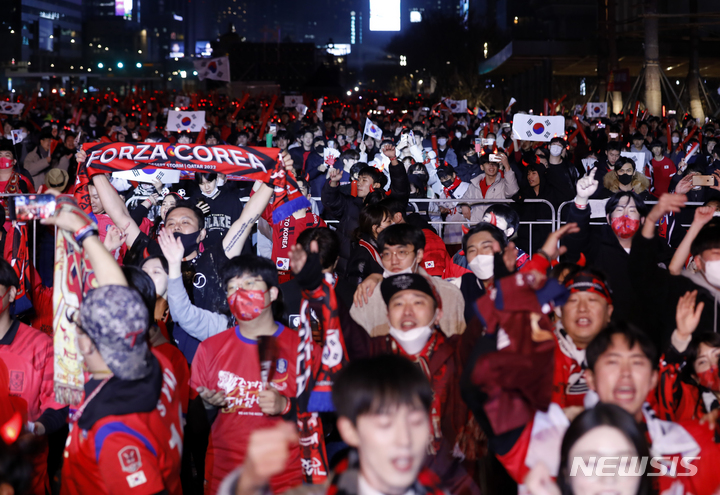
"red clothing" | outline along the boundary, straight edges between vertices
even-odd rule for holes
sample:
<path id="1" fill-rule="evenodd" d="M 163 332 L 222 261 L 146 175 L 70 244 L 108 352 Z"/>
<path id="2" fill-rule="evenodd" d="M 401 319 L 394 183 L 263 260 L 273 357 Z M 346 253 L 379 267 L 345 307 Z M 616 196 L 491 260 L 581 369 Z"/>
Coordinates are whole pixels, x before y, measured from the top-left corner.
<path id="1" fill-rule="evenodd" d="M 250 435 L 254 430 L 273 426 L 284 419 L 280 416 L 268 416 L 262 413 L 258 404 L 258 393 L 264 389 L 261 377 L 257 343 L 242 336 L 238 326 L 207 339 L 200 343 L 193 362 L 190 385 L 194 391 L 201 386 L 211 389 L 224 391 L 229 405 L 220 410 L 212 425 L 206 458 L 206 494 L 214 495 L 225 476 L 243 463 Z M 300 341 L 297 332 L 278 323 L 278 330 L 274 335 L 277 345 L 277 362 L 272 384 L 282 396 L 293 398 L 296 394 L 296 363 Z M 281 493 L 302 483 L 300 455 L 300 445 L 294 445 L 291 449 L 289 458 L 285 471 L 272 478 L 270 485 L 274 493 Z"/>
<path id="2" fill-rule="evenodd" d="M 488 185 L 485 179 L 483 177 L 483 179 L 479 181 L 479 184 L 483 197 L 484 198 L 491 185 Z"/>
<path id="3" fill-rule="evenodd" d="M 659 198 L 661 195 L 667 193 L 673 176 L 677 173 L 677 169 L 673 161 L 664 156 L 662 160 L 658 161 L 654 158 L 651 160 L 653 187 L 651 192 L 654 196 Z"/>
<path id="4" fill-rule="evenodd" d="M 27 404 L 27 421 L 32 422 L 37 421 L 45 409 L 61 409 L 65 406 L 55 401 L 53 378 L 53 341 L 48 335 L 15 320 L 6 334 L 0 341 L 0 358 L 7 366 L 10 395 Z M 30 493 L 44 495 L 46 487 L 50 487 L 47 472 L 47 443 L 45 443 L 41 452 L 33 459 L 34 465 L 33 482 Z"/>
<path id="5" fill-rule="evenodd" d="M 422 267 L 432 276 L 438 276 L 445 279 L 459 277 L 470 271 L 455 264 L 448 252 L 445 243 L 436 233 L 429 229 L 423 229 L 426 243 L 423 256 Z"/>
<path id="6" fill-rule="evenodd" d="M 567 334 L 562 329 L 556 329 L 554 336 L 556 344 L 556 351 L 554 355 L 554 364 L 552 401 L 563 408 L 571 406 L 583 406 L 584 396 L 589 391 L 585 378 L 585 351 L 577 349 L 575 345 Z"/>
<path id="7" fill-rule="evenodd" d="M 168 342 L 166 342 L 155 347 L 154 349 L 165 356 L 169 360 L 172 365 L 180 393 L 180 398 L 183 415 L 187 414 L 189 398 L 189 385 L 190 373 L 187 360 L 179 349 Z"/>
<path id="8" fill-rule="evenodd" d="M 293 278 L 290 268 L 289 254 L 290 250 L 297 242 L 297 237 L 305 230 L 311 228 L 327 226 L 323 219 L 309 211 L 306 213 L 305 217 L 298 219 L 291 215 L 280 222 L 276 224 L 272 224 L 272 212 L 271 205 L 263 212 L 263 217 L 271 225 L 273 230 L 272 245 L 272 252 L 271 256 L 276 265 L 278 272 L 279 283 L 287 282 Z"/>
<path id="9" fill-rule="evenodd" d="M 172 495 L 181 495 L 180 471 L 183 428 L 182 424 L 179 387 L 172 365 L 160 352 L 152 350 L 162 369 L 163 383 L 157 408 L 149 412 L 105 416 L 94 424 L 90 430 L 82 430 L 77 423 L 71 425 L 70 435 L 65 447 L 61 495 L 110 494 L 128 495 L 133 494 L 152 494 L 164 491 Z"/>

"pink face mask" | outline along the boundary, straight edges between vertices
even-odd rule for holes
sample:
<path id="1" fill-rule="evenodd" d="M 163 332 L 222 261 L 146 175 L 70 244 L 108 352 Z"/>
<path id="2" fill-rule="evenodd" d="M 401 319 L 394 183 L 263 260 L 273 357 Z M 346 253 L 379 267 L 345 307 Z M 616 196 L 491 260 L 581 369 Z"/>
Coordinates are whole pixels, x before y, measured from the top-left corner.
<path id="1" fill-rule="evenodd" d="M 8 169 L 13 167 L 13 159 L 5 157 L 0 157 L 0 169 Z"/>

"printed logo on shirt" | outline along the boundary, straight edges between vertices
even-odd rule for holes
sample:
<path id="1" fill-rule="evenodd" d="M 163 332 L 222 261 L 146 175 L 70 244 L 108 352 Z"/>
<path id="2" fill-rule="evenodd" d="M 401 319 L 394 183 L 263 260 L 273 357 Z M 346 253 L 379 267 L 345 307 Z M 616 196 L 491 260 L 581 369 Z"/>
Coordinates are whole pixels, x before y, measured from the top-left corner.
<path id="1" fill-rule="evenodd" d="M 195 278 L 194 276 L 193 283 L 194 287 L 200 289 L 204 288 L 207 282 L 207 280 L 204 274 L 200 273 L 196 273 Z"/>
<path id="2" fill-rule="evenodd" d="M 140 453 L 138 448 L 134 446 L 126 446 L 117 453 L 120 461 L 121 467 L 124 472 L 133 473 L 137 471 L 141 468 L 142 464 Z"/>
<path id="3" fill-rule="evenodd" d="M 288 362 L 286 359 L 282 358 L 277 360 L 277 371 L 279 374 L 283 374 L 287 372 L 288 370 Z"/>
<path id="4" fill-rule="evenodd" d="M 431 268 L 435 268 L 434 261 L 426 261 L 425 263 L 425 267 L 426 269 Z"/>
<path id="5" fill-rule="evenodd" d="M 9 382 L 9 388 L 11 393 L 22 393 L 24 386 L 24 372 L 18 371 L 12 370 L 14 371 L 10 371 Z"/>
<path id="6" fill-rule="evenodd" d="M 289 270 L 290 268 L 289 258 L 284 258 L 278 257 L 276 261 L 276 268 L 279 270 Z"/>
<path id="7" fill-rule="evenodd" d="M 138 471 L 138 472 L 125 476 L 130 488 L 134 488 L 147 482 L 147 479 L 143 471 Z"/>
<path id="8" fill-rule="evenodd" d="M 294 314 L 289 316 L 289 320 L 291 327 L 295 328 L 296 329 L 300 328 L 301 320 L 299 315 Z"/>
<path id="9" fill-rule="evenodd" d="M 261 381 L 248 381 L 241 377 L 231 372 L 222 370 L 218 372 L 218 388 L 225 391 L 227 406 L 220 411 L 223 413 L 236 413 L 246 415 L 255 415 L 255 413 L 247 411 L 259 402 L 259 392 L 263 390 L 263 386 Z M 263 415 L 261 413 L 256 415 Z"/>

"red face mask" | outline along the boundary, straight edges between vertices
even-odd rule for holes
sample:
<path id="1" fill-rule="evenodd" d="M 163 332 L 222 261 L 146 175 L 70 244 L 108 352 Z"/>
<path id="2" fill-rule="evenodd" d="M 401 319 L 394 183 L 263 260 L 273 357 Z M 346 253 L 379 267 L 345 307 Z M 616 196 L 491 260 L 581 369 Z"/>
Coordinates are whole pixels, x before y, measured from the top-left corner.
<path id="1" fill-rule="evenodd" d="M 719 371 L 717 366 L 712 366 L 711 368 L 701 373 L 697 373 L 697 377 L 699 384 L 709 389 L 714 392 L 720 392 L 720 376 L 717 371 Z"/>
<path id="2" fill-rule="evenodd" d="M 12 168 L 13 164 L 13 159 L 5 157 L 0 157 L 0 169 L 7 169 Z"/>
<path id="3" fill-rule="evenodd" d="M 228 297 L 228 302 L 231 312 L 238 320 L 245 321 L 250 321 L 258 317 L 263 310 L 270 305 L 265 306 L 265 295 L 266 291 L 258 290 L 249 290 L 239 289 Z"/>
<path id="4" fill-rule="evenodd" d="M 632 219 L 627 216 L 615 218 L 611 221 L 611 227 L 618 237 L 625 239 L 631 238 L 638 230 L 640 225 L 640 221 L 638 220 Z"/>

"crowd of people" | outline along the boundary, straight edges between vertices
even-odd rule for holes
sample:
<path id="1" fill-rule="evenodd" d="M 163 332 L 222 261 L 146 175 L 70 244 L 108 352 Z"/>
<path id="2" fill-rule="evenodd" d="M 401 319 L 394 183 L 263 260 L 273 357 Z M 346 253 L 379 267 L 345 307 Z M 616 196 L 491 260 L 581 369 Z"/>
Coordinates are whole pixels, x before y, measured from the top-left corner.
<path id="1" fill-rule="evenodd" d="M 23 119 L 6 118 L 0 152 L 0 224 L 0 494 L 219 494 L 310 493 L 377 495 L 436 494 L 720 494 L 720 336 L 720 151 L 715 123 L 637 112 L 592 119 L 566 114 L 565 133 L 546 142 L 517 139 L 509 113 L 454 114 L 442 105 L 360 115 L 341 105 L 310 113 L 242 101 L 248 107 L 210 106 L 201 133 L 168 132 L 160 97 L 142 105 L 114 100 L 55 101 L 49 108 L 29 108 Z M 229 172 L 184 172 L 170 184 L 151 172 L 143 182 L 97 172 L 88 165 L 88 145 L 112 142 L 279 148 L 278 161 L 268 180 L 244 181 Z M 56 213 L 35 223 L 17 221 L 13 197 L 37 193 L 55 195 Z M 58 371 L 81 361 L 85 384 L 76 402 L 58 392 Z M 305 201 L 278 222 L 279 195 L 295 186 Z M 91 286 L 71 312 L 57 302 L 72 283 Z M 58 320 L 70 321 L 77 335 L 58 346 Z M 67 264 L 59 254 L 63 242 L 83 263 Z"/>

